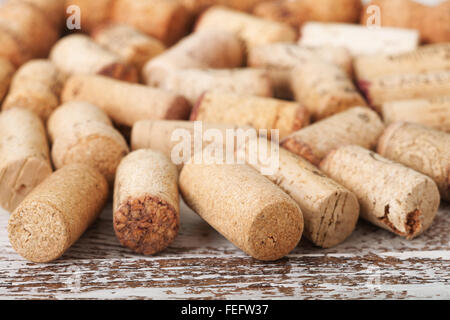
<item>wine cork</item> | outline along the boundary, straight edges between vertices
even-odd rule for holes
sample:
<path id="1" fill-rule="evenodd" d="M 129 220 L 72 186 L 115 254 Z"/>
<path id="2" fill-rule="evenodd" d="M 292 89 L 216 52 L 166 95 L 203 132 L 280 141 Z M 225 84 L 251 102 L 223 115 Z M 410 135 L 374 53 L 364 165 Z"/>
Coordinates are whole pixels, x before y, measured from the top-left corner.
<path id="1" fill-rule="evenodd" d="M 318 166 L 321 160 L 332 150 L 345 145 L 358 145 L 367 149 L 372 149 L 376 147 L 378 140 L 384 129 L 384 126 L 377 113 L 365 107 L 355 107 L 315 123 L 298 131 L 293 133 L 281 141 L 281 145 L 288 150 L 304 158 L 313 164 Z"/>
<path id="2" fill-rule="evenodd" d="M 92 35 L 93 38 L 97 43 L 118 55 L 119 57 L 129 65 L 133 65 L 136 69 L 140 71 L 147 61 L 162 53 L 165 49 L 164 44 L 160 41 L 141 32 L 128 25 L 118 24 L 110 24 L 96 29 Z"/>
<path id="3" fill-rule="evenodd" d="M 2 112 L 0 117 L 0 206 L 9 211 L 13 211 L 31 190 L 44 180 L 47 176 L 51 174 L 52 170 L 49 158 L 49 149 L 44 127 L 40 119 L 33 112 L 23 109 L 16 108 Z"/>
<path id="4" fill-rule="evenodd" d="M 10 85 L 11 80 L 15 71 L 14 67 L 8 60 L 1 57 L 0 58 L 0 104 L 3 100 L 3 99 L 7 93 Z"/>
<path id="5" fill-rule="evenodd" d="M 415 124 L 401 122 L 397 122 L 390 125 L 385 131 L 378 144 L 378 151 L 382 156 L 405 165 L 432 178 L 436 183 L 440 191 L 442 199 L 450 202 L 450 134 L 428 128 Z"/>
<path id="6" fill-rule="evenodd" d="M 206 30 L 208 31 L 197 32 L 188 36 L 159 56 L 149 61 L 145 66 L 143 70 L 143 76 L 147 84 L 153 86 L 157 86 L 169 76 L 173 72 L 180 69 L 231 68 L 240 67 L 243 63 L 245 55 L 243 44 L 237 37 L 230 33 L 218 30 Z"/>
<path id="7" fill-rule="evenodd" d="M 96 43 L 88 36 L 79 34 L 73 34 L 65 37 L 58 41 L 52 49 L 50 56 L 51 61 L 63 72 L 68 75 L 77 74 L 95 74 L 102 75 L 125 81 L 134 82 L 138 82 L 138 77 L 137 70 L 132 66 L 127 64 L 117 55 L 105 49 Z"/>
<path id="8" fill-rule="evenodd" d="M 52 157 L 54 165 L 58 169 L 64 166 L 75 163 L 80 163 L 88 165 L 96 169 L 105 176 L 108 182 L 113 183 L 116 170 L 121 160 L 128 152 L 128 147 L 126 142 L 119 132 L 112 127 L 110 123 L 105 123 L 106 114 L 100 115 L 103 111 L 94 105 L 78 104 L 73 104 L 63 105 L 54 112 L 48 121 L 49 131 L 53 140 L 52 153 Z M 88 111 L 90 107 L 93 111 Z"/>
<path id="9" fill-rule="evenodd" d="M 449 94 L 450 90 L 450 70 L 443 70 L 441 71 L 434 71 L 419 73 L 406 73 L 393 75 L 381 76 L 368 81 L 364 80 L 359 80 L 359 87 L 364 93 L 370 105 L 378 111 L 381 111 L 381 108 L 384 103 L 399 100 L 403 100 L 425 98 L 432 98 L 438 96 L 444 96 Z"/>
<path id="10" fill-rule="evenodd" d="M 100 213 L 107 199 L 108 187 L 104 177 L 94 169 L 85 165 L 78 164 L 68 166 L 56 171 L 30 193 L 9 218 L 8 229 L 9 239 L 13 248 L 24 258 L 33 262 L 47 263 L 55 260 L 64 254 L 69 247 L 73 245 Z"/>
<path id="11" fill-rule="evenodd" d="M 311 115 L 315 120 L 319 120 L 348 109 L 355 106 L 366 106 L 367 104 L 355 87 L 352 81 L 342 69 L 334 65 L 320 61 L 313 61 L 300 67 L 296 67 L 291 74 L 291 79 L 292 89 L 296 99 L 310 111 Z"/>
<path id="12" fill-rule="evenodd" d="M 233 33 L 241 38 L 245 43 L 247 48 L 250 48 L 265 44 L 279 42 L 292 42 L 296 40 L 297 36 L 293 28 L 283 23 L 262 19 L 252 15 L 218 6 L 214 6 L 203 13 L 197 21 L 196 27 L 196 31 L 215 29 L 225 30 Z"/>
<path id="13" fill-rule="evenodd" d="M 122 245 L 138 253 L 146 255 L 152 255 L 165 249 L 176 237 L 179 227 L 179 214 L 178 171 L 168 158 L 159 152 L 148 150 L 139 150 L 131 153 L 123 159 L 118 169 L 114 193 L 114 217 L 113 222 L 116 235 Z"/>
<path id="14" fill-rule="evenodd" d="M 289 43 L 276 43 L 274 44 L 263 45 L 249 50 L 248 59 L 248 66 L 255 68 L 262 68 L 267 71 L 272 83 L 276 97 L 288 99 L 293 99 L 293 94 L 291 88 L 291 70 L 297 66 L 303 66 L 311 61 L 322 60 L 337 65 L 347 72 L 350 78 L 353 74 L 352 58 L 347 49 L 339 47 L 331 47 L 327 46 L 323 47 L 312 48 Z"/>
<path id="15" fill-rule="evenodd" d="M 431 225 L 439 207 L 440 199 L 438 188 L 432 179 L 402 165 L 391 161 L 373 152 L 357 146 L 343 146 L 332 152 L 321 162 L 320 169 L 327 175 L 355 193 L 359 200 L 361 207 L 360 213 L 363 218 L 380 227 L 406 238 L 411 239 L 423 233 Z"/>
<path id="16" fill-rule="evenodd" d="M 235 245 L 249 255 L 258 260 L 277 260 L 287 255 L 297 246 L 303 231 L 303 219 L 301 210 L 292 198 L 254 169 L 244 164 L 197 164 L 191 163 L 185 165 L 181 171 L 179 184 L 182 195 L 187 204 L 201 217 L 220 233 Z"/>
<path id="17" fill-rule="evenodd" d="M 187 101 L 182 97 L 172 93 L 138 84 L 131 84 L 116 80 L 100 76 L 90 75 L 77 75 L 69 78 L 66 83 L 62 93 L 62 102 L 75 101 L 84 101 L 89 102 L 103 109 L 115 123 L 128 126 L 132 126 L 136 121 L 146 119 L 187 119 L 190 113 L 191 107 Z"/>
<path id="18" fill-rule="evenodd" d="M 358 79 L 363 80 L 369 80 L 380 76 L 400 74 L 403 73 L 417 73 L 429 71 L 450 70 L 450 43 L 444 43 L 442 44 L 438 44 L 422 46 L 418 49 L 414 51 L 400 54 L 388 55 L 372 55 L 359 57 L 355 59 L 355 69 Z"/>
<path id="19" fill-rule="evenodd" d="M 64 81 L 64 77 L 49 60 L 36 59 L 38 60 L 31 60 L 21 66 L 13 77 L 10 90 L 3 104 L 3 110 L 5 110 L 16 107 L 26 108 L 34 112 L 45 122 L 50 115 L 59 105 L 61 92 Z"/>
<path id="20" fill-rule="evenodd" d="M 335 246 L 344 241 L 354 231 L 359 215 L 359 201 L 353 193 L 327 177 L 314 166 L 305 160 L 280 147 L 277 169 L 273 173 L 266 176 L 294 199 L 302 209 L 304 220 L 304 235 L 317 246 L 327 248 Z M 251 151 L 251 142 L 241 145 L 245 147 L 240 150 L 245 152 L 247 163 L 260 172 L 265 168 L 269 168 L 276 163 L 272 160 L 265 162 L 255 155 L 259 161 L 249 161 Z M 252 141 L 261 145 L 266 144 L 269 155 L 277 146 L 263 138 L 257 138 Z"/>
<path id="21" fill-rule="evenodd" d="M 162 41 L 168 46 L 174 44 L 188 32 L 192 19 L 190 12 L 177 0 L 142 0 L 138 1 L 132 0 L 116 0 L 112 12 L 112 20 L 118 22 L 130 25 L 149 35 L 154 37 Z"/>
<path id="22" fill-rule="evenodd" d="M 446 132 L 450 134 L 450 96 L 438 96 L 427 99 L 418 99 L 395 101 L 385 103 L 382 107 L 382 112 L 383 118 L 386 124 L 390 124 L 394 122 L 401 121 L 415 123 Z"/>
<path id="23" fill-rule="evenodd" d="M 57 30 L 62 28 L 64 22 L 65 10 L 65 1 L 59 0 L 9 0 L 9 2 L 20 2 L 29 4 L 38 10 L 52 23 L 53 27 Z"/>
<path id="24" fill-rule="evenodd" d="M 283 138 L 309 124 L 309 113 L 305 108 L 297 103 L 268 98 L 247 96 L 226 93 L 214 92 L 207 92 L 202 97 L 194 108 L 191 114 L 191 120 L 198 120 L 213 123 L 218 123 L 231 124 L 241 126 L 248 125 L 256 129 L 266 129 L 269 136 L 272 130 L 279 130 L 279 137 Z"/>
<path id="25" fill-rule="evenodd" d="M 110 21 L 111 16 L 112 8 L 116 0 L 94 0 L 96 1 L 88 0 L 66 0 L 66 7 L 77 6 L 80 10 L 80 23 L 81 31 L 88 33 L 92 32 L 99 26 Z M 74 13 L 68 13 L 68 17 Z"/>
<path id="26" fill-rule="evenodd" d="M 184 6 L 188 8 L 192 13 L 196 14 L 200 13 L 210 6 L 216 5 L 220 5 L 228 7 L 236 10 L 248 12 L 259 3 L 263 2 L 268 0 L 181 0 Z"/>

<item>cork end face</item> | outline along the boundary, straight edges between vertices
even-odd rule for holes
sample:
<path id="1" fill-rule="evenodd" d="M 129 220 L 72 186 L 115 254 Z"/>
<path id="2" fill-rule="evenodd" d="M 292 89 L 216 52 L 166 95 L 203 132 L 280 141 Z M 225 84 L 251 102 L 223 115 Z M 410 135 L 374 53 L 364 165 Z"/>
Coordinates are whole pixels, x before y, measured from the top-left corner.
<path id="1" fill-rule="evenodd" d="M 135 83 L 139 82 L 139 76 L 137 71 L 135 67 L 121 63 L 113 63 L 106 66 L 97 72 L 98 75 L 109 77 L 119 80 L 128 82 Z"/>
<path id="2" fill-rule="evenodd" d="M 288 137 L 282 141 L 281 144 L 282 147 L 299 156 L 307 160 L 311 163 L 316 166 L 318 166 L 321 160 L 320 158 L 315 155 L 313 150 L 310 146 L 303 142 L 298 140 L 293 137 Z"/>
<path id="3" fill-rule="evenodd" d="M 146 196 L 141 198 L 131 199 L 124 203 L 115 211 L 113 222 L 116 235 L 122 245 L 132 250 L 137 253 L 147 255 L 152 255 L 165 249 L 175 238 L 178 232 L 179 226 L 179 214 L 171 205 L 161 199 L 149 196 Z"/>
<path id="4" fill-rule="evenodd" d="M 404 126 L 405 122 L 395 122 L 386 127 L 385 129 L 378 141 L 377 149 L 377 153 L 378 153 L 383 156 L 385 155 L 387 148 L 392 137 L 397 130 Z"/>
<path id="5" fill-rule="evenodd" d="M 182 96 L 177 96 L 173 101 L 167 112 L 165 116 L 165 119 L 170 120 L 188 120 L 191 112 L 192 107 L 188 100 Z"/>

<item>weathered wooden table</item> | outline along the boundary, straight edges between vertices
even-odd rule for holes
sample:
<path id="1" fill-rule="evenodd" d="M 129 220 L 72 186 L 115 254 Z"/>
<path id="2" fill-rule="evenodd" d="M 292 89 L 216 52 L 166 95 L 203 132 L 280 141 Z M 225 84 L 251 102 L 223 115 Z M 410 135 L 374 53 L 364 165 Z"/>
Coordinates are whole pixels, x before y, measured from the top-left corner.
<path id="1" fill-rule="evenodd" d="M 6 212 L 0 211 L 0 298 L 7 299 L 162 299 L 231 299 L 282 299 L 359 298 L 364 299 L 407 298 L 450 299 L 450 205 L 444 203 L 433 225 L 423 236 L 412 241 L 408 241 L 361 221 L 353 235 L 344 243 L 334 248 L 325 250 L 313 247 L 307 240 L 303 240 L 290 256 L 280 261 L 271 263 L 260 262 L 250 258 L 236 248 L 183 205 L 181 220 L 182 226 L 178 238 L 167 250 L 157 256 L 145 257 L 133 254 L 120 246 L 113 233 L 111 207 L 106 208 L 100 218 L 62 258 L 51 264 L 36 264 L 27 262 L 14 252 L 8 241 L 6 228 L 8 217 Z"/>

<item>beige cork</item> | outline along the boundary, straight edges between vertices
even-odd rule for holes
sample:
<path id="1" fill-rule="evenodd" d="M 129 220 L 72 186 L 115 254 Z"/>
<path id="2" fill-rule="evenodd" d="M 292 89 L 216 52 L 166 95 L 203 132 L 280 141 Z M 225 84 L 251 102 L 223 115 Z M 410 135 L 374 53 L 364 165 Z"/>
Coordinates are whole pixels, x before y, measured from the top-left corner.
<path id="1" fill-rule="evenodd" d="M 241 38 L 245 43 L 247 48 L 250 48 L 270 43 L 281 42 L 292 42 L 296 40 L 297 36 L 293 28 L 286 24 L 278 22 L 263 19 L 249 14 L 219 6 L 214 6 L 203 13 L 197 21 L 196 27 L 196 31 L 215 29 L 225 30 L 233 33 Z"/>
<path id="2" fill-rule="evenodd" d="M 359 215 L 359 201 L 353 193 L 327 177 L 314 166 L 305 160 L 263 138 L 256 138 L 241 146 L 241 151 L 245 152 L 247 163 L 259 171 L 273 167 L 273 171 L 266 177 L 276 184 L 294 199 L 302 209 L 304 220 L 304 235 L 317 246 L 327 248 L 337 245 L 345 240 L 354 231 Z M 250 161 L 250 152 L 261 152 L 261 146 L 267 144 L 267 154 L 274 154 L 275 147 L 279 149 L 279 157 L 263 159 L 258 154 L 254 154 L 256 161 Z M 252 143 L 256 143 L 259 147 L 252 149 Z"/>
<path id="3" fill-rule="evenodd" d="M 45 122 L 50 115 L 58 106 L 61 92 L 64 81 L 64 77 L 49 60 L 40 60 L 31 60 L 20 67 L 14 76 L 12 81 L 10 90 L 3 104 L 3 110 L 5 110 L 16 107 L 26 108 L 34 112 Z"/>
<path id="4" fill-rule="evenodd" d="M 137 121 L 145 119 L 188 119 L 191 110 L 191 106 L 183 97 L 160 89 L 152 88 L 138 84 L 132 84 L 105 77 L 92 75 L 77 75 L 69 78 L 66 82 L 61 98 L 63 102 L 74 101 L 84 101 L 89 102 L 103 109 L 114 122 L 122 125 L 131 126 Z"/>
<path id="5" fill-rule="evenodd" d="M 48 124 L 51 137 L 53 141 L 52 152 L 52 157 L 55 167 L 59 169 L 64 166 L 74 163 L 80 163 L 88 165 L 96 169 L 105 176 L 108 182 L 113 183 L 116 170 L 121 160 L 128 152 L 128 147 L 126 142 L 122 135 L 105 120 L 106 114 L 96 106 L 92 105 L 70 103 L 60 107 L 50 118 Z"/>
<path id="6" fill-rule="evenodd" d="M 181 0 L 184 6 L 188 8 L 192 12 L 196 14 L 200 13 L 207 8 L 214 5 L 220 5 L 228 7 L 236 10 L 248 12 L 259 3 L 263 2 L 268 0 Z"/>
<path id="7" fill-rule="evenodd" d="M 297 103 L 276 99 L 261 97 L 248 96 L 217 92 L 206 92 L 198 102 L 191 114 L 191 120 L 198 120 L 213 123 L 221 123 L 242 126 L 248 125 L 256 129 L 266 129 L 269 136 L 272 130 L 279 130 L 279 137 L 283 138 L 291 133 L 301 129 L 309 124 L 309 113 L 305 108 Z"/>
<path id="8" fill-rule="evenodd" d="M 394 122 L 401 121 L 416 123 L 439 130 L 450 133 L 450 96 L 437 96 L 427 99 L 418 99 L 395 101 L 385 103 L 382 107 L 382 112 L 383 118 L 386 124 L 390 124 Z"/>
<path id="9" fill-rule="evenodd" d="M 245 52 L 243 44 L 236 36 L 226 31 L 214 30 L 208 30 L 194 33 L 188 36 L 159 56 L 149 61 L 145 66 L 143 70 L 143 76 L 146 83 L 152 86 L 159 86 L 172 72 L 182 69 L 233 68 L 242 66 L 245 58 Z"/>
<path id="10" fill-rule="evenodd" d="M 176 0 L 116 0 L 113 6 L 112 17 L 113 21 L 130 25 L 149 35 L 154 37 L 162 41 L 167 45 L 172 45 L 188 33 L 192 21 L 192 17 L 189 11 L 184 7 L 180 1 Z"/>
<path id="11" fill-rule="evenodd" d="M 93 38 L 97 43 L 118 55 L 125 62 L 130 65 L 134 65 L 139 72 L 142 69 L 146 62 L 165 51 L 165 45 L 160 41 L 143 33 L 136 29 L 130 26 L 122 24 L 109 24 L 100 27 L 95 30 L 92 35 Z"/>
<path id="12" fill-rule="evenodd" d="M 13 65 L 7 59 L 0 57 L 0 104 L 3 100 L 3 99 L 8 91 L 15 69 Z"/>
<path id="13" fill-rule="evenodd" d="M 78 7 L 81 14 L 80 17 L 81 21 L 80 25 L 83 32 L 88 33 L 92 32 L 95 28 L 109 21 L 110 19 L 112 8 L 116 0 L 94 0 L 96 1 L 88 0 L 65 0 L 67 8 L 74 6 Z M 76 11 L 69 11 L 66 18 L 70 18 Z"/>
<path id="14" fill-rule="evenodd" d="M 20 108 L 16 108 L 0 113 L 0 206 L 9 211 L 13 211 L 28 194 L 52 172 L 52 169 L 49 158 L 49 149 L 46 135 L 44 127 L 40 119 L 33 112 Z"/>
<path id="15" fill-rule="evenodd" d="M 320 169 L 327 175 L 355 193 L 359 200 L 361 207 L 361 216 L 376 225 L 406 238 L 411 239 L 421 234 L 430 227 L 439 207 L 440 200 L 439 191 L 434 181 L 426 176 L 402 165 L 391 161 L 373 152 L 357 146 L 343 146 L 332 152 L 321 162 Z"/>
<path id="16" fill-rule="evenodd" d="M 68 166 L 56 171 L 33 190 L 12 214 L 9 220 L 8 227 L 9 239 L 13 248 L 24 258 L 33 262 L 47 263 L 61 257 L 68 248 L 73 245 L 100 213 L 107 199 L 108 191 L 108 186 L 103 176 L 97 171 L 89 166 L 77 164 Z"/>
<path id="17" fill-rule="evenodd" d="M 303 231 L 303 218 L 301 210 L 295 201 L 269 180 L 254 169 L 244 164 L 197 164 L 191 163 L 184 166 L 180 175 L 180 189 L 184 199 L 190 207 L 215 229 L 235 245 L 249 255 L 258 260 L 278 260 L 290 253 L 297 246 Z"/>
<path id="18" fill-rule="evenodd" d="M 290 135 L 281 141 L 282 146 L 292 152 L 306 159 L 317 166 L 327 153 L 338 147 L 351 144 L 361 146 L 368 149 L 372 149 L 376 147 L 378 140 L 384 129 L 384 126 L 377 113 L 366 107 L 355 107 L 343 112 L 342 112 L 313 124 Z"/>
<path id="19" fill-rule="evenodd" d="M 317 121 L 355 106 L 365 106 L 367 105 L 364 99 L 359 93 L 355 87 L 351 79 L 342 69 L 335 65 L 320 61 L 313 61 L 294 69 L 291 75 L 291 83 L 293 92 L 296 100 L 303 104 L 310 112 L 312 117 Z"/>
<path id="20" fill-rule="evenodd" d="M 116 235 L 122 245 L 140 254 L 151 255 L 164 250 L 176 237 L 179 227 L 179 214 L 178 171 L 166 156 L 159 152 L 150 150 L 139 150 L 131 153 L 122 160 L 117 172 L 114 194 L 114 217 L 113 222 Z"/>
<path id="21" fill-rule="evenodd" d="M 58 41 L 52 49 L 50 55 L 51 61 L 63 72 L 67 75 L 78 74 L 93 74 L 102 75 L 120 80 L 131 82 L 138 82 L 138 73 L 134 66 L 128 64 L 123 61 L 120 56 L 104 48 L 95 42 L 88 36 L 80 34 L 74 34 L 64 37 Z"/>
<path id="22" fill-rule="evenodd" d="M 250 49 L 248 55 L 248 66 L 255 68 L 261 68 L 266 69 L 270 77 L 275 92 L 275 96 L 282 98 L 289 99 L 293 98 L 293 94 L 291 88 L 291 72 L 293 68 L 307 64 L 311 61 L 322 60 L 337 65 L 346 71 L 350 77 L 353 73 L 352 57 L 347 49 L 340 47 L 332 47 L 328 46 L 320 47 L 308 47 L 290 43 L 277 43 L 259 46 Z"/>
<path id="23" fill-rule="evenodd" d="M 41 12 L 46 18 L 50 20 L 54 28 L 58 30 L 63 26 L 64 22 L 65 11 L 66 5 L 64 0 L 9 0 L 9 2 L 21 2 L 29 4 Z"/>
<path id="24" fill-rule="evenodd" d="M 436 183 L 440 191 L 442 199 L 450 202 L 450 134 L 415 124 L 402 122 L 397 122 L 390 125 L 385 131 L 378 144 L 378 153 L 387 158 L 405 165 L 432 178 Z"/>

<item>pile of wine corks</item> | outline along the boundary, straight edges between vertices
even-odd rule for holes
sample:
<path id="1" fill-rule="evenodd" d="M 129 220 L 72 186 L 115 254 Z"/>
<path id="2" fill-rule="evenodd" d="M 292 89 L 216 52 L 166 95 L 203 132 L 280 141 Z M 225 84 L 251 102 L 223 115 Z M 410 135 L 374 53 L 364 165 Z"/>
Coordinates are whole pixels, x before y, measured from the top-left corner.
<path id="1" fill-rule="evenodd" d="M 113 228 L 119 243 L 136 254 L 153 255 L 173 245 L 183 221 L 180 206 L 181 199 L 207 223 L 249 256 L 261 260 L 277 260 L 290 254 L 304 238 L 319 248 L 330 248 L 349 240 L 360 218 L 401 237 L 413 240 L 432 226 L 441 201 L 450 201 L 450 20 L 446 3 L 438 7 L 424 7 L 408 0 L 371 1 L 381 9 L 383 28 L 367 28 L 366 23 L 373 20 L 359 0 L 322 1 L 302 0 L 96 0 L 9 0 L 0 9 L 0 206 L 10 212 L 8 231 L 12 247 L 27 260 L 45 263 L 60 258 L 98 217 L 108 201 L 112 201 Z M 65 17 L 76 22 L 76 8 L 80 8 L 81 30 L 66 30 Z M 202 156 L 214 149 L 237 157 L 232 162 L 223 161 L 217 153 Z M 251 145 L 261 146 L 274 157 L 263 159 Z M 224 138 L 230 133 L 248 133 L 244 140 Z M 183 135 L 195 136 L 181 145 Z"/>

